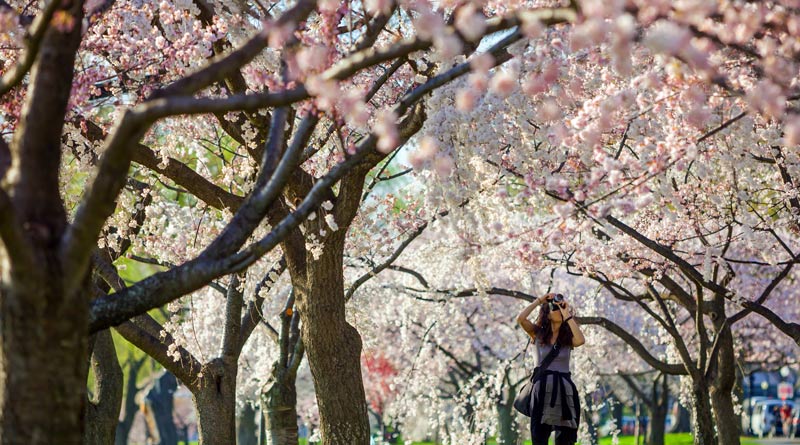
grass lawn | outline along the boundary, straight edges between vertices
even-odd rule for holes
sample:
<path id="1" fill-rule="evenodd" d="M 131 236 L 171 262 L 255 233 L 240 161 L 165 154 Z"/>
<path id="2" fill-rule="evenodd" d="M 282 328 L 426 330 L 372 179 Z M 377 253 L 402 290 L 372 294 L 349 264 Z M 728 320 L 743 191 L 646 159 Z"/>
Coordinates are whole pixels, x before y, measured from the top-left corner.
<path id="1" fill-rule="evenodd" d="M 665 440 L 665 445 L 692 445 L 692 437 L 690 433 L 679 433 L 677 434 L 667 434 Z M 635 445 L 634 436 L 620 436 L 619 445 Z M 611 445 L 612 443 L 611 437 L 600 438 L 599 445 Z M 754 445 L 758 444 L 754 440 L 746 438 L 742 438 L 741 445 Z M 432 442 L 414 442 L 413 445 L 437 445 Z M 494 445 L 497 443 L 493 440 L 488 440 L 487 445 Z M 524 445 L 532 445 L 529 440 L 524 442 Z"/>

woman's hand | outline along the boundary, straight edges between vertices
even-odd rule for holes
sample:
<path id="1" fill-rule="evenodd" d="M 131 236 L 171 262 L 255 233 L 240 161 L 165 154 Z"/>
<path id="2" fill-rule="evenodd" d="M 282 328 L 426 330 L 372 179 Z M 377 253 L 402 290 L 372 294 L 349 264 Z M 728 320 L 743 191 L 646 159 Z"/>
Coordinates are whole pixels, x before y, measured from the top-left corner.
<path id="1" fill-rule="evenodd" d="M 540 297 L 536 300 L 538 304 L 544 304 L 553 296 L 550 294 L 545 294 L 544 296 Z"/>
<path id="2" fill-rule="evenodd" d="M 568 303 L 566 300 L 561 301 L 563 302 L 558 303 L 560 312 L 562 316 L 562 320 L 564 320 L 570 316 L 570 311 Z"/>

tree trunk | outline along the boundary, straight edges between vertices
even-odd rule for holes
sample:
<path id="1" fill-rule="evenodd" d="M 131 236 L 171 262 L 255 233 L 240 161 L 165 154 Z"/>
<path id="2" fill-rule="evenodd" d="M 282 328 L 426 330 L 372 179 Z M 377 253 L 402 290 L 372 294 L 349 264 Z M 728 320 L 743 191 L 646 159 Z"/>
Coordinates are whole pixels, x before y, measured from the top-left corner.
<path id="1" fill-rule="evenodd" d="M 200 445 L 229 444 L 236 444 L 235 402 L 237 362 L 223 364 L 223 358 L 216 358 L 204 366 L 203 373 L 199 386 L 193 395 L 194 402 L 197 413 L 197 420 Z"/>
<path id="2" fill-rule="evenodd" d="M 297 298 L 296 305 L 301 317 L 301 332 L 314 382 L 319 410 L 322 445 L 368 445 L 370 431 L 360 363 L 362 344 L 358 331 L 346 321 L 342 258 L 346 228 L 340 228 L 326 239 L 321 256 L 315 260 L 309 255 L 306 268 L 307 281 L 296 286 Z"/>
<path id="3" fill-rule="evenodd" d="M 517 430 L 516 421 L 516 412 L 513 407 L 514 391 L 509 391 L 512 397 L 504 403 L 497 403 L 498 417 L 498 430 L 497 445 L 515 445 L 517 442 L 519 434 Z"/>
<path id="4" fill-rule="evenodd" d="M 710 402 L 709 389 L 707 385 L 701 381 L 699 382 L 695 381 L 693 384 L 692 399 L 693 404 L 691 414 L 692 420 L 694 445 L 712 445 L 716 443 L 714 432 L 714 425 Z"/>
<path id="5" fill-rule="evenodd" d="M 4 228 L 9 237 L 0 242 L 0 403 L 0 443 L 5 444 L 81 444 L 84 438 L 88 350 L 88 291 L 82 276 L 65 276 L 60 249 L 67 223 L 66 212 L 60 196 L 59 178 L 62 130 L 72 83 L 76 52 L 80 42 L 83 3 L 79 0 L 65 0 L 57 5 L 55 15 L 65 14 L 76 26 L 47 26 L 34 64 L 29 76 L 29 85 L 21 115 L 10 148 L 12 163 L 1 184 L 11 198 L 16 221 L 11 222 L 15 230 Z M 85 274 L 85 268 L 74 273 Z"/>
<path id="6" fill-rule="evenodd" d="M 271 380 L 265 387 L 261 397 L 261 403 L 266 429 L 266 445 L 296 445 L 298 441 L 298 427 L 296 405 L 296 382 L 294 376 L 276 364 L 273 368 Z"/>
<path id="7" fill-rule="evenodd" d="M 723 327 L 715 321 L 715 325 L 722 327 L 721 331 L 717 333 L 720 342 L 714 371 L 711 389 L 711 402 L 716 420 L 720 445 L 739 445 L 741 433 L 740 429 L 741 425 L 740 418 L 734 411 L 733 390 L 736 383 L 736 371 L 732 332 L 728 326 Z"/>
<path id="8" fill-rule="evenodd" d="M 610 399 L 612 403 L 611 408 L 611 416 L 615 421 L 615 425 L 620 429 L 622 428 L 623 420 L 623 405 L 622 401 L 613 394 L 611 394 Z"/>
<path id="9" fill-rule="evenodd" d="M 177 445 L 177 430 L 175 426 L 173 417 L 174 405 L 174 393 L 177 388 L 177 380 L 174 375 L 168 372 L 165 372 L 153 382 L 152 387 L 148 390 L 144 400 L 147 411 L 151 416 L 150 423 L 151 428 L 156 428 L 158 440 L 157 445 Z"/>
<path id="10" fill-rule="evenodd" d="M 246 402 L 243 408 L 239 415 L 237 439 L 237 445 L 258 445 L 257 425 L 256 418 L 261 412 L 257 410 L 250 404 Z"/>
<path id="11" fill-rule="evenodd" d="M 582 416 L 584 424 L 587 425 L 587 432 L 590 439 L 589 445 L 598 445 L 599 441 L 597 428 L 593 421 L 592 414 L 589 408 L 591 405 L 592 400 L 590 395 L 586 395 L 584 398 L 582 413 Z"/>
<path id="12" fill-rule="evenodd" d="M 94 373 L 94 390 L 93 399 L 87 402 L 85 416 L 86 422 L 83 445 L 107 445 L 113 443 L 117 426 L 122 395 L 123 376 L 117 357 L 110 331 L 105 330 L 96 334 L 91 361 L 91 366 Z"/>
<path id="13" fill-rule="evenodd" d="M 741 426 L 740 417 L 734 413 L 733 391 L 736 384 L 736 366 L 732 332 L 730 326 L 726 323 L 725 304 L 724 295 L 716 294 L 713 301 L 713 309 L 717 316 L 712 318 L 718 351 L 712 364 L 711 401 L 717 425 L 719 440 L 720 445 L 740 445 Z"/>
<path id="14" fill-rule="evenodd" d="M 86 400 L 88 322 L 85 308 L 87 302 L 78 298 L 62 298 L 55 289 L 50 288 L 59 277 L 43 277 L 38 286 L 33 286 L 27 291 L 13 287 L 0 286 L 2 356 L 0 356 L 0 403 L 2 407 L 2 419 L 0 423 L 0 434 L 3 444 L 49 445 L 54 443 L 75 444 L 82 443 Z"/>
<path id="15" fill-rule="evenodd" d="M 662 375 L 654 381 L 651 399 L 652 403 L 650 406 L 650 422 L 648 423 L 647 440 L 647 445 L 664 445 L 665 441 L 666 418 L 669 405 L 669 396 L 668 375 Z"/>
<path id="16" fill-rule="evenodd" d="M 675 420 L 672 426 L 669 428 L 668 433 L 673 433 L 690 432 L 691 428 L 691 423 L 690 414 L 688 410 L 684 407 L 677 401 L 673 401 L 673 415 L 675 416 Z"/>
<path id="17" fill-rule="evenodd" d="M 124 400 L 124 407 L 123 418 L 118 422 L 115 437 L 115 445 L 127 445 L 129 435 L 136 413 L 138 409 L 136 401 L 136 396 L 139 389 L 137 383 L 138 373 L 145 360 L 144 358 L 136 360 L 131 357 L 128 362 L 128 367 L 126 389 Z"/>

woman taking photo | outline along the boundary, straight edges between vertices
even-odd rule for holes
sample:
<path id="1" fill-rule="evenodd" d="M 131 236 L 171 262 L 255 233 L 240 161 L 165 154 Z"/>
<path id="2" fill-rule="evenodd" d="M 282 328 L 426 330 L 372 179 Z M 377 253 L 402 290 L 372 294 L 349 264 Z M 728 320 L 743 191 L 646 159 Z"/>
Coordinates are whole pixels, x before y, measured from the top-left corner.
<path id="1" fill-rule="evenodd" d="M 533 340 L 538 350 L 538 367 L 546 363 L 546 368 L 540 370 L 531 392 L 531 431 L 532 445 L 547 445 L 550 434 L 555 430 L 555 445 L 574 445 L 577 440 L 577 430 L 580 418 L 580 405 L 578 391 L 570 376 L 570 358 L 571 350 L 584 344 L 585 339 L 578 324 L 570 313 L 570 308 L 563 295 L 550 293 L 538 299 L 526 307 L 517 317 L 517 321 Z M 537 306 L 541 306 L 537 319 L 533 323 L 527 318 Z"/>

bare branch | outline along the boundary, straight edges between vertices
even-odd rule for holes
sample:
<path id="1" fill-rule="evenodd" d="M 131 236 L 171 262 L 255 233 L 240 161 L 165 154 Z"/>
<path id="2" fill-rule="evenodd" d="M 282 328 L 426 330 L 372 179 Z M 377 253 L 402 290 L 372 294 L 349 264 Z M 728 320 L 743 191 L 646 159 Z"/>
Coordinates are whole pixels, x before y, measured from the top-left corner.
<path id="1" fill-rule="evenodd" d="M 357 279 L 352 284 L 345 294 L 345 301 L 349 301 L 357 289 L 367 281 L 392 265 L 393 263 L 412 242 L 425 231 L 428 226 L 435 221 L 448 215 L 451 211 L 447 210 L 441 212 L 415 229 L 386 260 Z M 459 208 L 465 206 L 469 200 L 467 199 L 458 206 Z"/>
<path id="2" fill-rule="evenodd" d="M 768 298 L 772 292 L 789 274 L 796 260 L 800 257 L 799 255 L 795 255 L 791 262 L 790 260 L 779 274 L 773 278 L 757 299 L 744 309 L 729 317 L 727 321 L 731 324 L 735 323 L 743 318 L 751 312 L 757 307 L 762 307 L 762 305 Z"/>

